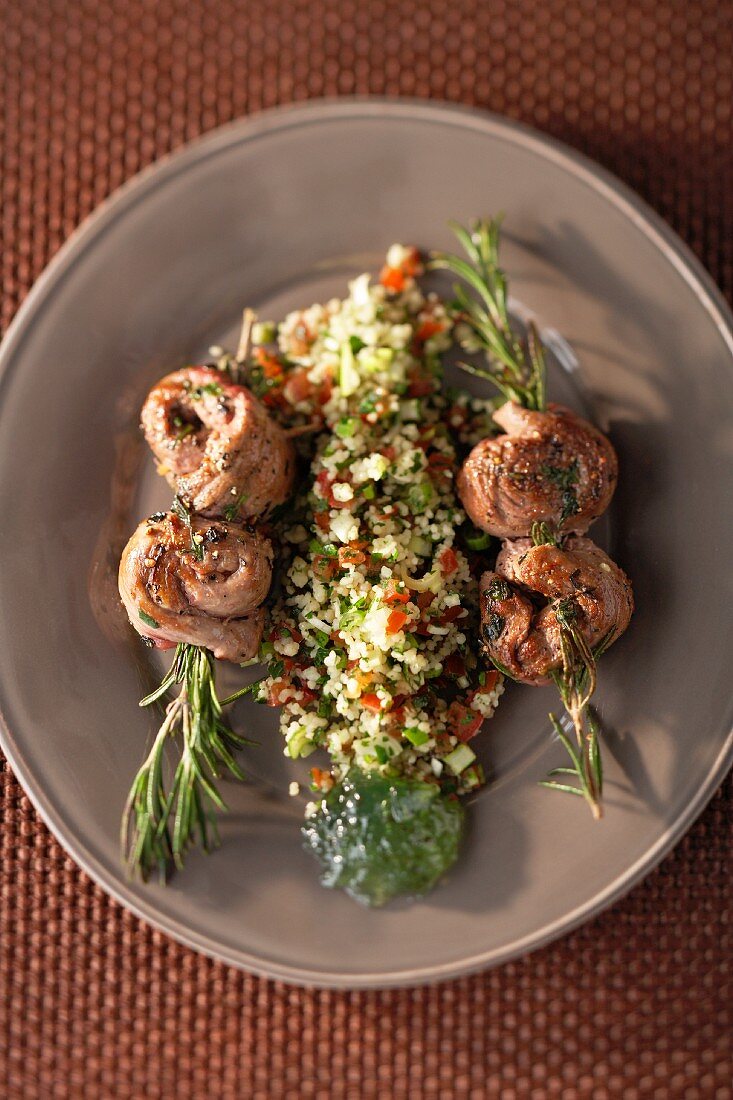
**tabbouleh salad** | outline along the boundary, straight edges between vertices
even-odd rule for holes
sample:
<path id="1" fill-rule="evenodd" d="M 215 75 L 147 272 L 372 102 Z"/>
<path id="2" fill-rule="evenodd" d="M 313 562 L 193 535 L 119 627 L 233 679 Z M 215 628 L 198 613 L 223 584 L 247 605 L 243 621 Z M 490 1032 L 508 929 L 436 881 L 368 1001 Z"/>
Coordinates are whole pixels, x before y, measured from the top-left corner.
<path id="1" fill-rule="evenodd" d="M 504 685 L 500 673 L 480 667 L 477 651 L 479 555 L 491 540 L 469 524 L 453 486 L 461 451 L 491 432 L 492 402 L 444 391 L 442 357 L 457 335 L 449 305 L 420 289 L 421 261 L 416 249 L 393 245 L 377 282 L 364 273 L 350 283 L 348 296 L 292 313 L 277 327 L 257 324 L 251 385 L 276 417 L 315 429 L 301 437 L 304 462 L 311 461 L 300 494 L 277 525 L 282 545 L 282 576 L 261 653 L 269 672 L 259 688 L 259 700 L 280 707 L 286 755 L 304 758 L 320 746 L 330 753 L 331 769 L 313 768 L 309 816 L 317 812 L 321 798 L 353 768 L 381 776 L 426 781 L 447 795 L 463 794 L 483 784 L 484 774 L 469 743 L 495 708 Z"/>

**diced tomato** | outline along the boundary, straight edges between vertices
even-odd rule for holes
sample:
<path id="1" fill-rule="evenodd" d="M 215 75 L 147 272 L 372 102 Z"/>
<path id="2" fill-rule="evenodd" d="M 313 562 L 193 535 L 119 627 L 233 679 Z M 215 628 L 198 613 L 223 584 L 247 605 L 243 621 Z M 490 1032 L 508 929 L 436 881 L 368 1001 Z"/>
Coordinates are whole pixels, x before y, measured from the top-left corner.
<path id="1" fill-rule="evenodd" d="M 269 691 L 267 701 L 269 706 L 281 706 L 292 694 L 292 686 L 283 680 L 277 680 L 272 683 Z"/>
<path id="2" fill-rule="evenodd" d="M 432 451 L 428 456 L 428 464 L 430 469 L 436 471 L 451 469 L 454 463 L 450 456 L 438 451 Z"/>
<path id="3" fill-rule="evenodd" d="M 310 778 L 314 785 L 321 791 L 327 792 L 332 788 L 333 782 L 333 776 L 328 772 L 321 768 L 310 768 Z"/>
<path id="4" fill-rule="evenodd" d="M 333 495 L 333 485 L 337 479 L 333 479 L 326 471 L 321 471 L 316 478 L 316 482 L 320 488 L 321 494 L 326 500 L 330 508 L 345 509 L 349 509 L 353 504 L 355 500 L 343 501 L 337 500 Z M 345 478 L 340 479 L 345 481 Z"/>
<path id="5" fill-rule="evenodd" d="M 444 330 L 444 325 L 440 322 L 433 320 L 425 320 L 420 326 L 416 332 L 415 337 L 420 342 L 424 342 L 428 339 Z"/>
<path id="6" fill-rule="evenodd" d="M 334 558 L 318 554 L 313 557 L 313 568 L 316 575 L 322 580 L 331 580 L 339 568 L 338 560 Z"/>
<path id="7" fill-rule="evenodd" d="M 361 550 L 355 549 L 350 546 L 341 546 L 338 551 L 338 559 L 339 565 L 343 567 L 349 564 L 357 565 L 362 563 L 366 560 L 366 556 Z"/>
<path id="8" fill-rule="evenodd" d="M 291 353 L 297 356 L 305 355 L 308 351 L 314 339 L 313 335 L 301 317 L 298 321 L 289 335 L 290 347 Z"/>
<path id="9" fill-rule="evenodd" d="M 361 696 L 361 702 L 364 707 L 374 711 L 381 711 L 383 708 L 382 700 L 376 694 L 368 693 Z"/>
<path id="10" fill-rule="evenodd" d="M 441 554 L 439 559 L 441 570 L 447 577 L 458 570 L 458 559 L 452 548 L 446 548 Z"/>
<path id="11" fill-rule="evenodd" d="M 431 378 L 415 376 L 409 380 L 407 393 L 408 397 L 413 398 L 425 396 L 434 392 L 435 388 L 435 381 Z"/>
<path id="12" fill-rule="evenodd" d="M 461 741 L 468 741 L 478 732 L 484 721 L 483 716 L 460 703 L 456 701 L 451 704 L 447 713 L 447 723 L 451 732 Z"/>
<path id="13" fill-rule="evenodd" d="M 276 356 L 272 354 L 266 349 L 262 347 L 256 347 L 254 354 L 255 361 L 261 368 L 266 379 L 274 379 L 279 378 L 283 373 L 283 366 Z"/>
<path id="14" fill-rule="evenodd" d="M 320 405 L 324 405 L 331 399 L 333 388 L 333 383 L 332 378 L 329 376 L 322 380 L 318 388 L 317 399 Z"/>
<path id="15" fill-rule="evenodd" d="M 465 662 L 462 656 L 455 652 L 448 655 L 443 662 L 443 668 L 446 673 L 453 677 L 457 678 L 464 675 L 466 670 L 465 666 Z"/>
<path id="16" fill-rule="evenodd" d="M 271 408 L 280 408 L 284 407 L 286 403 L 283 397 L 282 392 L 278 387 L 274 389 L 271 389 L 263 395 L 261 399 L 264 404 Z"/>
<path id="17" fill-rule="evenodd" d="M 445 610 L 439 617 L 437 621 L 441 625 L 445 625 L 458 619 L 464 616 L 464 610 L 460 605 L 456 605 Z"/>
<path id="18" fill-rule="evenodd" d="M 485 682 L 477 688 L 468 696 L 467 701 L 470 703 L 476 695 L 490 694 L 496 686 L 500 674 L 495 670 L 490 670 L 485 673 Z"/>
<path id="19" fill-rule="evenodd" d="M 328 513 L 326 510 L 315 513 L 315 521 L 320 530 L 324 531 L 328 531 L 330 524 Z"/>
<path id="20" fill-rule="evenodd" d="M 384 446 L 377 452 L 390 461 L 394 461 L 396 457 L 396 449 L 391 446 Z"/>
<path id="21" fill-rule="evenodd" d="M 380 272 L 379 281 L 386 288 L 398 292 L 404 289 L 406 278 L 401 268 L 385 265 Z"/>
<path id="22" fill-rule="evenodd" d="M 289 375 L 284 387 L 284 395 L 290 403 L 295 404 L 306 399 L 312 395 L 314 388 L 307 376 L 307 370 L 303 369 L 294 371 Z"/>
<path id="23" fill-rule="evenodd" d="M 410 600 L 410 592 L 404 588 L 400 589 L 395 581 L 389 581 L 385 590 L 384 601 L 389 604 L 406 603 Z"/>
<path id="24" fill-rule="evenodd" d="M 387 621 L 386 632 L 392 634 L 399 632 L 409 620 L 409 616 L 402 611 L 396 610 L 391 612 Z"/>

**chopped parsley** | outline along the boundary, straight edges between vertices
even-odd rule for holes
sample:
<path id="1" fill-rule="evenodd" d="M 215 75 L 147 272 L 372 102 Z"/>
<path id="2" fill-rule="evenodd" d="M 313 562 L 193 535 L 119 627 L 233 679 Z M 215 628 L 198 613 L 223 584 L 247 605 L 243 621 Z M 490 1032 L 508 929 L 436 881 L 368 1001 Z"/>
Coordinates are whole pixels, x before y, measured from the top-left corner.
<path id="1" fill-rule="evenodd" d="M 576 493 L 573 486 L 577 484 L 579 479 L 578 460 L 574 460 L 568 467 L 564 468 L 547 465 L 542 465 L 540 469 L 545 478 L 562 491 L 561 499 L 562 505 L 560 521 L 561 522 L 580 511 Z"/>
<path id="2" fill-rule="evenodd" d="M 193 529 L 190 510 L 183 500 L 177 494 L 170 509 L 187 527 L 191 538 L 191 545 L 188 552 L 192 553 L 197 561 L 202 561 L 204 556 L 204 545 L 202 536 L 197 536 Z"/>
<path id="3" fill-rule="evenodd" d="M 248 498 L 247 494 L 243 492 L 230 504 L 224 509 L 224 516 L 227 521 L 232 522 L 237 518 L 241 507 Z"/>
<path id="4" fill-rule="evenodd" d="M 221 384 L 215 381 L 209 382 L 198 386 L 194 386 L 188 381 L 184 381 L 183 388 L 193 400 L 201 400 L 205 395 L 216 396 L 220 396 L 224 393 Z"/>
<path id="5" fill-rule="evenodd" d="M 500 602 L 511 598 L 511 590 L 509 585 L 503 578 L 496 577 L 491 583 L 486 591 L 486 598 L 492 603 Z"/>
<path id="6" fill-rule="evenodd" d="M 501 616 L 497 614 L 491 614 L 483 626 L 483 635 L 485 640 L 489 643 L 497 641 L 504 629 L 505 625 L 505 619 Z"/>

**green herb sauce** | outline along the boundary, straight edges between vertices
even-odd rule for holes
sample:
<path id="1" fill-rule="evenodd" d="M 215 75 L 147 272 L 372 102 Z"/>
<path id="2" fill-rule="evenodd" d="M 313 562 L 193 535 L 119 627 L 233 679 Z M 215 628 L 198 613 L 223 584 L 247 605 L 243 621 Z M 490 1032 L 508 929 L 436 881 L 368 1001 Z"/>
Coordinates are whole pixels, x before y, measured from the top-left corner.
<path id="1" fill-rule="evenodd" d="M 322 882 L 325 887 L 344 889 L 353 899 L 370 906 L 380 906 L 400 895 L 418 896 L 428 892 L 457 857 L 464 824 L 464 809 L 457 799 L 444 796 L 436 785 L 402 778 L 390 778 L 352 768 L 343 781 L 332 788 L 315 814 L 307 820 L 302 830 L 306 848 L 314 854 L 323 867 Z"/>

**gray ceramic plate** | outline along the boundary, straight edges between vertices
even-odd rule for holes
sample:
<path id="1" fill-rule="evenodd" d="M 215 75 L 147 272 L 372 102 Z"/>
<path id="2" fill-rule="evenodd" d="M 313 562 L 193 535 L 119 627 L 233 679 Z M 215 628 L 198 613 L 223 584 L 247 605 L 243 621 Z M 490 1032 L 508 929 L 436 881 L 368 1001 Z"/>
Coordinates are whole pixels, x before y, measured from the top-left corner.
<path id="1" fill-rule="evenodd" d="M 32 292 L 3 343 L 0 428 L 2 748 L 46 822 L 77 861 L 110 893 L 146 919 L 195 948 L 257 972 L 297 982 L 341 986 L 376 986 L 444 978 L 499 962 L 559 936 L 616 899 L 660 859 L 704 806 L 730 761 L 730 528 L 725 512 L 731 486 L 731 319 L 710 280 L 674 235 L 615 179 L 551 141 L 496 118 L 435 105 L 373 101 L 322 103 L 262 115 L 212 134 L 147 172 L 115 196 L 74 236 Z M 288 780 L 305 774 L 282 757 L 274 712 L 248 704 L 235 714 L 262 742 L 244 756 L 252 785 L 231 785 L 221 851 L 198 857 L 166 888 L 126 882 L 118 858 L 119 812 L 151 731 L 152 716 L 136 707 L 154 672 L 118 611 L 112 577 L 119 548 L 138 518 L 167 497 L 134 430 L 147 385 L 166 370 L 196 356 L 231 332 L 243 303 L 274 316 L 342 289 L 348 275 L 373 265 L 394 239 L 439 248 L 452 243 L 445 222 L 501 210 L 507 215 L 505 259 L 516 295 L 555 339 L 554 388 L 609 429 L 621 457 L 621 481 L 605 537 L 634 580 L 639 610 L 626 637 L 603 659 L 599 699 L 607 723 L 608 816 L 595 826 L 582 802 L 538 788 L 536 781 L 563 756 L 545 720 L 552 692 L 509 690 L 481 748 L 493 781 L 472 806 L 470 833 L 462 861 L 441 887 L 419 904 L 369 912 L 318 886 L 315 863 L 299 847 L 301 803 L 286 796 Z"/>

